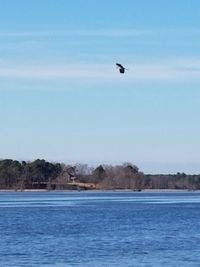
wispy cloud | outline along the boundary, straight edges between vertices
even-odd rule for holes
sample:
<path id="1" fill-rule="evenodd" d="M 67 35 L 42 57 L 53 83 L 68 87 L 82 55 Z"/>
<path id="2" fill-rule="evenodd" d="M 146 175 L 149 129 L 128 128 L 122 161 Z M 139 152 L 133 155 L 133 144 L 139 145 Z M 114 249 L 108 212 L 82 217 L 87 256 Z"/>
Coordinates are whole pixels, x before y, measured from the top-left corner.
<path id="1" fill-rule="evenodd" d="M 136 64 L 127 66 L 128 70 L 123 76 L 116 70 L 115 65 L 103 64 L 82 64 L 44 65 L 12 65 L 12 66 L 8 64 L 4 65 L 0 64 L 0 78 L 24 79 L 23 78 L 29 79 L 60 80 L 58 79 L 67 80 L 76 80 L 74 81 L 91 80 L 102 81 L 103 79 L 108 80 L 117 80 L 123 78 L 124 81 L 135 81 L 139 80 L 144 81 L 152 80 L 157 81 L 183 81 L 190 80 L 188 81 L 196 80 L 200 81 L 200 59 L 178 59 L 164 60 L 159 62 L 143 63 L 136 63 Z"/>
<path id="2" fill-rule="evenodd" d="M 30 65 L 22 66 L 24 65 L 14 66 L 0 67 L 0 77 L 20 78 L 45 79 L 57 79 L 61 78 L 66 79 L 72 78 L 70 79 L 79 78 L 94 78 L 99 76 L 102 71 L 107 66 L 101 66 L 97 67 L 96 65 L 73 64 L 74 65 L 40 65 L 38 66 L 34 65 Z"/>
<path id="3" fill-rule="evenodd" d="M 90 37 L 94 36 L 95 37 L 118 37 L 135 36 L 148 35 L 153 33 L 153 31 L 144 29 L 136 29 L 138 28 L 126 29 L 119 28 L 115 29 L 106 29 L 86 30 L 76 30 L 78 29 L 73 30 L 59 31 L 61 30 L 55 31 L 28 31 L 4 32 L 0 32 L 0 37 L 37 37 L 56 36 L 75 36 Z"/>
<path id="4" fill-rule="evenodd" d="M 103 29 L 99 28 L 101 29 L 86 29 L 88 30 L 82 29 L 73 29 L 63 30 L 41 31 L 18 31 L 12 32 L 0 31 L 0 37 L 35 37 L 58 36 L 82 36 L 89 37 L 93 36 L 100 37 L 106 36 L 104 37 L 118 37 L 145 36 L 158 35 L 185 36 L 198 35 L 200 34 L 200 30 L 196 28 L 190 28 L 186 29 L 178 28 L 127 28 L 117 28 Z"/>

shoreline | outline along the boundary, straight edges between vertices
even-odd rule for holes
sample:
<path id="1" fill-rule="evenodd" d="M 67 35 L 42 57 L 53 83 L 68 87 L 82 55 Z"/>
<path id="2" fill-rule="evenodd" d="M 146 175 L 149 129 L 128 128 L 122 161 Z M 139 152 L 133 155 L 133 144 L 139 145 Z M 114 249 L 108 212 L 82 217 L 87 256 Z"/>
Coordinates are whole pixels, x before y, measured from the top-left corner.
<path id="1" fill-rule="evenodd" d="M 168 193 L 172 192 L 176 193 L 181 192 L 196 192 L 200 191 L 200 190 L 196 190 L 180 189 L 144 189 L 140 191 L 136 191 L 129 189 L 99 189 L 81 190 L 55 190 L 37 189 L 26 189 L 22 190 L 10 189 L 0 189 L 0 193 L 3 192 L 14 192 L 18 193 L 29 192 L 37 192 L 35 193 L 44 192 L 48 193 L 53 192 L 114 192 L 124 192 L 143 193 L 156 193 L 156 192 L 160 193 L 164 192 L 162 193 L 169 192 Z"/>

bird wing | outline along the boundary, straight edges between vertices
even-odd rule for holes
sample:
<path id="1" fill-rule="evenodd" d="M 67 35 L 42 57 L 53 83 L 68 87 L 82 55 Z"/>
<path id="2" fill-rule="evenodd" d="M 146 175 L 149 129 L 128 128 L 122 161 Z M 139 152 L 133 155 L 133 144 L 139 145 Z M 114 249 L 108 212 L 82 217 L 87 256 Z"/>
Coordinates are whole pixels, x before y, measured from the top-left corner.
<path id="1" fill-rule="evenodd" d="M 124 70 L 124 68 L 121 64 L 117 63 L 116 64 L 119 68 L 123 68 Z"/>

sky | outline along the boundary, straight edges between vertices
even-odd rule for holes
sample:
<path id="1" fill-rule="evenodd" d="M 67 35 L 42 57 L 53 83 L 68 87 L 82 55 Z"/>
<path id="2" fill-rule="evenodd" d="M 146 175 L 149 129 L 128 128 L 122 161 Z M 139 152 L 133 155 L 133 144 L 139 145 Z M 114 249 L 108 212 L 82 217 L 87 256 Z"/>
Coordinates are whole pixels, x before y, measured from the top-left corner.
<path id="1" fill-rule="evenodd" d="M 32 160 L 40 158 L 56 162 L 98 164 L 119 164 L 127 161 L 136 164 L 144 173 L 174 173 L 179 172 L 200 173 L 200 35 L 200 22 L 199 18 L 200 0 L 170 0 L 166 1 L 154 0 L 103 0 L 99 1 L 89 0 L 75 0 L 71 1 L 61 0 L 0 0 L 0 159 L 10 158 L 20 160 Z M 128 69 L 124 75 L 120 74 L 115 65 L 116 61 L 122 63 Z"/>

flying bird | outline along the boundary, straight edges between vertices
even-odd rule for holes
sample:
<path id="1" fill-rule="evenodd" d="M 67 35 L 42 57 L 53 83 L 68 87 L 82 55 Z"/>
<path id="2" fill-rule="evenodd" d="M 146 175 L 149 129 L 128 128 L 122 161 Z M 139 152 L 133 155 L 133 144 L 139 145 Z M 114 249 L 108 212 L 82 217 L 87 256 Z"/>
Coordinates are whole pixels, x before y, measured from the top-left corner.
<path id="1" fill-rule="evenodd" d="M 126 69 L 125 68 L 124 66 L 119 63 L 116 63 L 117 68 L 119 68 L 119 72 L 124 74 Z"/>

